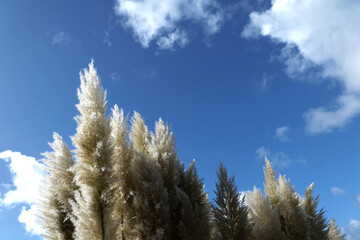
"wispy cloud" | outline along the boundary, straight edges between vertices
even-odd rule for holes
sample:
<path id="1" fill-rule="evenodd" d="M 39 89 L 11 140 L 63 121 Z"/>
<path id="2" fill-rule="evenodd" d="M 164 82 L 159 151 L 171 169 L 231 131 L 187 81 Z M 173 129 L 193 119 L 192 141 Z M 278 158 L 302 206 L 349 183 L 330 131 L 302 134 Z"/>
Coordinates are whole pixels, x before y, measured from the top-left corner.
<path id="1" fill-rule="evenodd" d="M 110 31 L 106 30 L 104 33 L 104 37 L 103 42 L 109 47 L 113 46 L 112 45 L 112 43 L 110 39 Z"/>
<path id="2" fill-rule="evenodd" d="M 158 75 L 158 74 L 155 70 L 149 69 L 151 70 L 138 70 L 134 69 L 133 68 L 132 73 L 137 80 L 145 81 L 146 80 L 152 79 Z"/>
<path id="3" fill-rule="evenodd" d="M 115 8 L 116 14 L 122 18 L 124 25 L 132 29 L 134 36 L 144 48 L 148 47 L 151 42 L 156 42 L 160 49 L 173 49 L 176 45 L 181 47 L 187 44 L 189 39 L 188 32 L 185 28 L 183 23 L 200 26 L 206 35 L 214 34 L 220 30 L 223 19 L 223 12 L 215 0 L 196 0 L 192 1 L 184 0 L 141 0 L 137 1 L 127 0 L 117 0 Z"/>
<path id="4" fill-rule="evenodd" d="M 266 74 L 263 74 L 262 78 L 259 85 L 259 90 L 262 91 L 266 91 L 268 90 L 271 83 L 273 79 L 273 77 Z"/>
<path id="5" fill-rule="evenodd" d="M 347 237 L 347 240 L 356 240 L 360 239 L 360 221 L 356 219 L 351 219 L 348 225 L 344 230 Z"/>
<path id="6" fill-rule="evenodd" d="M 335 186 L 334 187 L 330 187 L 332 188 L 330 189 L 332 193 L 334 196 L 338 196 L 346 194 L 346 191 L 343 189 L 339 187 Z"/>
<path id="7" fill-rule="evenodd" d="M 360 206 L 360 196 L 359 194 L 356 198 L 356 203 L 359 208 Z"/>
<path id="8" fill-rule="evenodd" d="M 282 127 L 278 127 L 275 131 L 275 133 L 274 137 L 278 139 L 283 142 L 285 142 L 289 140 L 288 135 L 290 130 L 289 126 L 280 126 Z"/>
<path id="9" fill-rule="evenodd" d="M 112 45 L 111 37 L 111 33 L 114 27 L 115 22 L 114 19 L 115 21 L 114 15 L 110 15 L 108 19 L 108 22 L 106 30 L 105 29 L 104 34 L 103 43 L 105 44 L 109 47 L 113 46 Z"/>
<path id="10" fill-rule="evenodd" d="M 181 31 L 177 30 L 177 31 L 168 34 L 168 35 L 160 37 L 157 42 L 157 46 L 158 45 L 160 49 L 166 49 L 173 50 L 175 46 L 184 47 L 188 42 L 188 38 L 187 34 L 183 31 Z"/>
<path id="11" fill-rule="evenodd" d="M 0 199 L 0 207 L 22 206 L 22 211 L 18 218 L 19 222 L 25 224 L 26 230 L 32 234 L 38 234 L 42 231 L 37 223 L 35 215 L 36 211 L 35 201 L 39 196 L 39 187 L 43 180 L 44 174 L 44 165 L 36 160 L 34 157 L 30 157 L 17 152 L 8 150 L 0 153 L 0 159 L 2 159 L 8 164 L 12 177 L 12 182 L 9 190 L 1 195 L 4 197 Z"/>
<path id="12" fill-rule="evenodd" d="M 254 79 L 250 81 L 249 86 L 251 89 L 260 92 L 265 92 L 269 90 L 272 83 L 275 78 L 276 75 L 272 75 L 267 73 L 263 73 L 262 76 L 257 79 Z"/>
<path id="13" fill-rule="evenodd" d="M 63 46 L 68 46 L 70 42 L 70 35 L 68 33 L 64 32 L 58 32 L 52 35 L 52 44 L 57 45 L 55 44 Z"/>
<path id="14" fill-rule="evenodd" d="M 256 159 L 259 161 L 264 161 L 265 157 L 268 157 L 271 162 L 277 167 L 281 169 L 288 167 L 289 165 L 293 163 L 297 163 L 306 164 L 306 159 L 304 158 L 295 157 L 291 157 L 283 152 L 279 152 L 273 153 L 267 148 L 263 146 L 262 146 L 256 150 Z"/>
<path id="15" fill-rule="evenodd" d="M 121 82 L 121 80 L 120 76 L 118 72 L 113 72 L 109 74 L 109 78 L 113 81 L 112 82 L 116 84 L 117 83 Z"/>
<path id="16" fill-rule="evenodd" d="M 244 37 L 268 36 L 278 42 L 285 44 L 284 61 L 287 67 L 287 73 L 292 76 L 307 74 L 316 68 L 321 69 L 321 77 L 330 81 L 336 81 L 341 84 L 343 90 L 334 103 L 327 106 L 309 109 L 304 115 L 306 126 L 306 131 L 311 134 L 316 134 L 324 132 L 330 132 L 346 125 L 352 118 L 360 113 L 360 65 L 360 20 L 358 16 L 360 5 L 360 1 L 326 0 L 310 1 L 294 0 L 290 1 L 282 0 L 273 0 L 271 8 L 263 12 L 251 12 L 250 17 L 250 22 L 245 28 L 243 32 Z"/>

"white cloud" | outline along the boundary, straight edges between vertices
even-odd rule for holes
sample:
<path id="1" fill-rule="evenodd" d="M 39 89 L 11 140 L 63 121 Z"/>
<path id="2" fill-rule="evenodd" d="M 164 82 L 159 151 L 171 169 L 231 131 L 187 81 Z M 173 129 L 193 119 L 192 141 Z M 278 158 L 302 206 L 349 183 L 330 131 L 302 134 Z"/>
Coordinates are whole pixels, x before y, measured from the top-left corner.
<path id="1" fill-rule="evenodd" d="M 314 134 L 322 132 L 331 132 L 334 127 L 339 128 L 345 126 L 351 119 L 351 118 L 360 113 L 360 96 L 353 94 L 344 94 L 339 96 L 333 109 L 321 107 L 313 109 L 310 109 L 304 114 L 306 122 L 306 130 L 310 133 Z"/>
<path id="2" fill-rule="evenodd" d="M 360 239 L 360 221 L 355 219 L 351 219 L 348 226 L 344 229 L 345 231 L 346 237 L 347 235 L 347 240 L 356 240 Z"/>
<path id="3" fill-rule="evenodd" d="M 334 196 L 338 196 L 343 195 L 347 192 L 346 191 L 340 188 L 335 186 L 336 187 L 331 187 L 331 191 Z"/>
<path id="4" fill-rule="evenodd" d="M 303 74 L 315 67 L 322 67 L 322 77 L 332 81 L 334 77 L 342 85 L 342 91 L 335 104 L 330 106 L 311 109 L 305 114 L 307 133 L 314 134 L 325 132 L 330 132 L 345 125 L 355 116 L 360 113 L 360 59 L 360 20 L 358 16 L 360 11 L 360 2 L 349 0 L 319 0 L 315 1 L 305 0 L 272 0 L 272 6 L 269 10 L 262 12 L 251 12 L 250 17 L 250 22 L 245 28 L 243 32 L 244 37 L 268 36 L 278 42 L 284 43 L 287 49 L 297 50 L 288 52 L 286 63 L 289 75 Z"/>
<path id="5" fill-rule="evenodd" d="M 36 216 L 35 218 L 36 209 L 34 204 L 39 195 L 39 187 L 43 181 L 44 173 L 44 165 L 40 163 L 33 157 L 25 156 L 18 152 L 8 150 L 0 153 L 0 159 L 3 159 L 7 164 L 8 162 L 9 169 L 12 175 L 12 182 L 10 186 L 10 190 L 7 191 L 0 200 L 0 207 L 9 207 L 17 205 L 22 205 L 22 211 L 18 219 L 20 222 L 25 224 L 26 230 L 33 234 L 39 234 L 39 226 L 36 222 Z M 27 210 L 27 206 L 31 207 Z"/>
<path id="6" fill-rule="evenodd" d="M 181 32 L 177 30 L 178 31 L 170 33 L 166 36 L 164 36 L 160 37 L 157 43 L 160 49 L 173 49 L 175 45 L 182 47 L 184 47 L 188 42 L 188 37 L 187 37 L 185 32 Z"/>
<path id="7" fill-rule="evenodd" d="M 38 214 L 37 206 L 35 204 L 31 205 L 29 209 L 27 209 L 24 205 L 22 208 L 21 214 L 19 215 L 18 220 L 19 222 L 24 224 L 25 226 L 26 231 L 30 233 L 32 235 L 41 235 L 42 231 L 42 229 L 39 224 L 38 224 L 36 215 Z"/>
<path id="8" fill-rule="evenodd" d="M 69 45 L 70 41 L 70 37 L 68 33 L 62 32 L 59 32 L 55 33 L 52 37 L 52 44 L 57 44 L 62 46 L 66 46 Z"/>
<path id="9" fill-rule="evenodd" d="M 284 62 L 285 67 L 285 71 L 288 76 L 294 80 L 298 80 L 303 82 L 318 83 L 324 82 L 323 75 L 321 71 L 321 67 L 318 67 L 315 63 L 301 55 L 298 50 L 296 46 L 292 44 L 288 44 L 282 48 L 279 56 L 273 55 L 270 60 L 276 60 Z"/>
<path id="10" fill-rule="evenodd" d="M 275 138 L 278 138 L 280 141 L 285 142 L 289 140 L 288 138 L 288 134 L 290 130 L 291 129 L 287 126 L 281 126 L 283 127 L 278 127 L 275 131 Z"/>
<path id="11" fill-rule="evenodd" d="M 273 153 L 268 149 L 263 146 L 262 146 L 256 150 L 256 159 L 263 162 L 266 156 L 272 163 L 275 166 L 281 169 L 288 167 L 291 163 L 295 162 L 297 163 L 306 164 L 306 159 L 302 158 L 294 157 L 290 157 L 286 154 L 282 152 Z"/>
<path id="12" fill-rule="evenodd" d="M 184 25 L 189 24 L 196 24 L 201 25 L 206 35 L 209 35 L 218 32 L 221 26 L 223 16 L 220 8 L 215 0 L 136 0 L 116 0 L 115 13 L 123 17 L 125 26 L 130 27 L 132 30 L 136 39 L 140 42 L 143 47 L 148 47 L 151 41 L 155 41 L 161 49 L 171 49 L 175 46 L 184 46 L 188 41 L 188 33 L 184 29 Z"/>
<path id="13" fill-rule="evenodd" d="M 13 177 L 13 187 L 16 188 L 5 193 L 4 197 L 0 200 L 0 204 L 8 207 L 13 204 L 22 203 L 33 204 L 38 195 L 38 187 L 43 179 L 44 169 L 44 165 L 35 160 L 35 158 L 23 155 L 18 152 L 13 152 L 9 150 L 0 153 L 0 159 L 4 159 L 9 165 L 10 171 Z"/>

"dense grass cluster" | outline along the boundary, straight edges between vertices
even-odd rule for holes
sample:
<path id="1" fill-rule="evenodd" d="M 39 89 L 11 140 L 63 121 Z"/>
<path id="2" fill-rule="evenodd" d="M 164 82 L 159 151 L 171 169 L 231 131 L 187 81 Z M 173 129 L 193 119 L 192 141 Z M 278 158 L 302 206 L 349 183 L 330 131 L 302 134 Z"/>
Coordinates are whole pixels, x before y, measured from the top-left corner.
<path id="1" fill-rule="evenodd" d="M 92 62 L 80 75 L 81 83 L 78 93 L 79 102 L 76 106 L 81 114 L 75 118 L 78 124 L 76 134 L 71 138 L 75 149 L 73 154 L 59 135 L 54 132 L 54 142 L 50 144 L 53 151 L 44 154 L 48 173 L 41 191 L 41 197 L 38 204 L 40 212 L 39 219 L 44 230 L 43 235 L 46 239 L 67 240 L 73 239 L 86 240 L 147 239 L 164 239 L 205 240 L 212 239 L 235 240 L 247 239 L 270 240 L 294 239 L 299 240 L 329 240 L 344 239 L 339 228 L 335 226 L 334 221 L 328 222 L 322 209 L 318 209 L 319 196 L 313 197 L 313 183 L 308 187 L 304 198 L 298 195 L 285 176 L 277 175 L 270 162 L 266 159 L 264 192 L 256 188 L 252 191 L 247 192 L 245 197 L 240 195 L 233 176 L 229 177 L 226 169 L 221 163 L 217 172 L 216 197 L 211 204 L 204 189 L 202 180 L 198 174 L 194 162 L 186 169 L 179 159 L 176 150 L 174 137 L 169 126 L 160 119 L 156 124 L 154 133 L 150 132 L 140 114 L 135 112 L 129 123 L 128 119 L 119 108 L 115 105 L 110 116 L 106 116 L 106 93 L 101 87 L 99 78 Z"/>

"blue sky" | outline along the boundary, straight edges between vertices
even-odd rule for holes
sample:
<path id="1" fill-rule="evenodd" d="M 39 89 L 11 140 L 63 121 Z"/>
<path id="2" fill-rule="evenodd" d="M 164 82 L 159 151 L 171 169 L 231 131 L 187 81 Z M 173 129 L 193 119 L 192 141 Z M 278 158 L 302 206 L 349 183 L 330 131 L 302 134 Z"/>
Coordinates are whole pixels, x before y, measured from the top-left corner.
<path id="1" fill-rule="evenodd" d="M 315 183 L 315 193 L 320 194 L 320 205 L 325 207 L 329 218 L 334 217 L 339 225 L 349 234 L 349 239 L 360 239 L 360 146 L 360 31 L 359 27 L 360 2 L 353 0 L 256 0 L 229 1 L 201 0 L 143 0 L 135 2 L 129 0 L 87 1 L 0 1 L 0 74 L 1 78 L 0 99 L 0 230 L 3 239 L 40 239 L 34 227 L 31 208 L 36 196 L 36 185 L 41 181 L 42 165 L 38 163 L 42 152 L 48 151 L 53 131 L 59 132 L 71 147 L 70 136 L 75 135 L 76 90 L 80 83 L 78 74 L 93 58 L 104 87 L 108 93 L 109 107 L 118 104 L 127 113 L 138 111 L 153 131 L 155 121 L 160 117 L 171 124 L 176 136 L 179 157 L 186 166 L 195 158 L 201 177 L 205 178 L 206 190 L 212 199 L 216 178 L 215 170 L 221 160 L 234 175 L 241 191 L 251 190 L 254 185 L 262 189 L 264 157 L 268 156 L 280 173 L 287 175 L 299 193 L 303 194 L 306 186 Z"/>

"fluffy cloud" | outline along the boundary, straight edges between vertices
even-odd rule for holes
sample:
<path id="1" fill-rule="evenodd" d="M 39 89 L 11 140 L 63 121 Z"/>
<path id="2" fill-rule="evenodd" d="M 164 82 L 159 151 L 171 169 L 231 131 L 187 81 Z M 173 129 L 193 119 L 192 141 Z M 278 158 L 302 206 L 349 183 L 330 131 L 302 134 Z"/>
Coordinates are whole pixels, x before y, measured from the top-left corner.
<path id="1" fill-rule="evenodd" d="M 263 146 L 262 146 L 256 150 L 256 159 L 260 161 L 264 161 L 265 157 L 268 157 L 272 164 L 278 168 L 282 169 L 288 167 L 291 163 L 295 162 L 303 164 L 306 164 L 306 159 L 302 158 L 294 157 L 290 157 L 286 154 L 282 152 L 273 153 L 268 149 Z"/>
<path id="2" fill-rule="evenodd" d="M 344 190 L 341 188 L 334 186 L 336 187 L 331 187 L 331 189 L 330 189 L 332 193 L 334 196 L 338 196 L 342 195 L 346 193 L 345 190 Z"/>
<path id="3" fill-rule="evenodd" d="M 355 240 L 360 239 L 360 221 L 355 219 L 351 219 L 348 226 L 344 229 L 348 240 Z"/>
<path id="4" fill-rule="evenodd" d="M 16 188 L 5 193 L 4 197 L 0 201 L 1 205 L 8 207 L 14 204 L 23 203 L 32 204 L 36 199 L 38 195 L 38 187 L 43 179 L 44 168 L 43 164 L 39 163 L 35 158 L 26 156 L 18 152 L 13 152 L 8 150 L 0 153 L 0 159 L 4 159 L 9 165 L 10 171 L 13 177 L 13 187 Z"/>
<path id="5" fill-rule="evenodd" d="M 184 30 L 184 25 L 189 24 L 196 24 L 201 25 L 206 35 L 214 34 L 220 29 L 222 21 L 222 12 L 215 0 L 136 0 L 116 0 L 115 13 L 122 17 L 126 26 L 131 28 L 136 39 L 140 42 L 143 47 L 148 47 L 151 41 L 155 41 L 160 49 L 171 49 L 177 46 L 184 46 L 188 41 L 188 33 Z"/>
<path id="6" fill-rule="evenodd" d="M 322 67 L 322 77 L 331 81 L 335 78 L 341 85 L 342 91 L 333 105 L 311 109 L 305 113 L 306 129 L 308 133 L 313 134 L 324 132 L 330 132 L 345 125 L 356 115 L 360 113 L 360 27 L 360 19 L 358 15 L 360 11 L 360 2 L 351 0 L 272 0 L 271 8 L 263 12 L 251 12 L 250 17 L 250 22 L 243 31 L 244 37 L 268 36 L 278 42 L 286 44 L 286 55 L 285 62 L 289 75 L 302 74 L 312 70 L 316 67 Z"/>
<path id="7" fill-rule="evenodd" d="M 39 187 L 43 180 L 44 174 L 44 165 L 38 162 L 35 158 L 23 155 L 21 153 L 8 150 L 0 153 L 0 159 L 2 159 L 8 164 L 12 177 L 12 183 L 9 190 L 4 194 L 1 195 L 4 197 L 0 199 L 0 207 L 9 207 L 17 205 L 22 205 L 22 211 L 18 219 L 21 223 L 25 224 L 26 230 L 33 234 L 39 234 L 41 230 L 36 222 L 36 208 L 34 204 L 39 195 Z"/>
<path id="8" fill-rule="evenodd" d="M 353 94 L 345 94 L 340 96 L 339 96 L 334 107 L 332 111 L 324 107 L 320 107 L 315 109 L 311 109 L 305 114 L 305 118 L 307 123 L 307 131 L 311 133 L 328 132 L 332 131 L 332 127 L 342 127 L 346 125 L 351 119 L 351 118 L 360 113 L 360 96 Z"/>
<path id="9" fill-rule="evenodd" d="M 281 126 L 283 127 L 278 127 L 275 131 L 275 138 L 279 139 L 280 141 L 285 142 L 289 140 L 288 138 L 288 134 L 290 130 L 291 129 L 287 126 Z"/>
<path id="10" fill-rule="evenodd" d="M 18 218 L 18 220 L 19 222 L 24 224 L 25 226 L 26 231 L 30 233 L 32 235 L 41 235 L 42 231 L 42 229 L 38 223 L 37 224 L 37 220 L 36 216 L 38 212 L 37 207 L 35 204 L 31 205 L 29 209 L 23 205 L 21 213 Z"/>

